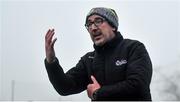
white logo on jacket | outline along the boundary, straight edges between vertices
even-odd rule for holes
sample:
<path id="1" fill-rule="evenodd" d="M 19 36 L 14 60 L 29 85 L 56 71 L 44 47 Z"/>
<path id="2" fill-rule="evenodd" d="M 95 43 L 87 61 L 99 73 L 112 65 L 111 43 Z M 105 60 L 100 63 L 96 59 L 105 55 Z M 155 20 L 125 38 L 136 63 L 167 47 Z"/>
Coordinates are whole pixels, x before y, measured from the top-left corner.
<path id="1" fill-rule="evenodd" d="M 118 60 L 115 62 L 116 66 L 120 66 L 127 63 L 127 61 L 125 60 Z"/>

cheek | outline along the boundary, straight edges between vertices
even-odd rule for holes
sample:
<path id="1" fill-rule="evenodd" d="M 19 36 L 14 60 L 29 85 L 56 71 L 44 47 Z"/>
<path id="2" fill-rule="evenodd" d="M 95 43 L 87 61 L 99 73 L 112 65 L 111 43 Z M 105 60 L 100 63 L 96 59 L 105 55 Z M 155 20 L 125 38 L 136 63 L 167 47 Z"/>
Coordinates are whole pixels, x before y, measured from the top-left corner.
<path id="1" fill-rule="evenodd" d="M 104 25 L 101 26 L 100 29 L 104 35 L 105 34 L 106 34 L 110 32 L 110 30 L 109 26 L 108 26 L 104 24 Z"/>
<path id="2" fill-rule="evenodd" d="M 104 37 L 108 37 L 110 32 L 109 29 L 106 28 L 101 30 Z"/>
<path id="3" fill-rule="evenodd" d="M 94 42 L 94 40 L 92 34 L 89 33 L 90 35 L 91 40 Z"/>
<path id="4" fill-rule="evenodd" d="M 113 37 L 112 30 L 108 29 L 103 29 L 105 30 L 102 30 L 104 40 L 106 40 L 107 41 L 112 39 Z"/>

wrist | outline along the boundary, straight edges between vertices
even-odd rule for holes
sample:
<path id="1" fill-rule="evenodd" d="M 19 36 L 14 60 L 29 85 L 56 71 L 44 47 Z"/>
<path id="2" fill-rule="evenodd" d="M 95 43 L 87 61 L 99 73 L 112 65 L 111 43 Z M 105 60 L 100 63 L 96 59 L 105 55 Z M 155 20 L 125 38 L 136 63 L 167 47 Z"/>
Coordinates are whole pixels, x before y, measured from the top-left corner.
<path id="1" fill-rule="evenodd" d="M 56 57 L 52 57 L 54 58 L 46 58 L 46 59 L 48 63 L 52 63 L 56 61 Z"/>

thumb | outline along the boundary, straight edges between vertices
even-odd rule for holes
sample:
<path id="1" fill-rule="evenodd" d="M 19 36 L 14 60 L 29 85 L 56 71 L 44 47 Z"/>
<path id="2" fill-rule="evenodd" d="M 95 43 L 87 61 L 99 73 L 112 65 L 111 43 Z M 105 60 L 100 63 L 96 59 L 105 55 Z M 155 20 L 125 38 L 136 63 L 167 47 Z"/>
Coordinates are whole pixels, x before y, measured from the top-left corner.
<path id="1" fill-rule="evenodd" d="M 92 75 L 91 74 L 91 79 L 93 83 L 98 83 L 94 76 Z"/>

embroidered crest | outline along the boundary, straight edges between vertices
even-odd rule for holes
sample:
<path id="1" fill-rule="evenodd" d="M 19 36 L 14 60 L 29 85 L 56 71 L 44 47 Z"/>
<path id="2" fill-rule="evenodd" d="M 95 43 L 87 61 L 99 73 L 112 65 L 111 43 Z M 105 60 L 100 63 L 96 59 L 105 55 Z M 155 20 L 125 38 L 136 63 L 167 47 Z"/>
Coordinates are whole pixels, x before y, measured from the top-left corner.
<path id="1" fill-rule="evenodd" d="M 127 63 L 127 61 L 125 60 L 118 60 L 115 62 L 116 66 L 120 66 Z"/>

